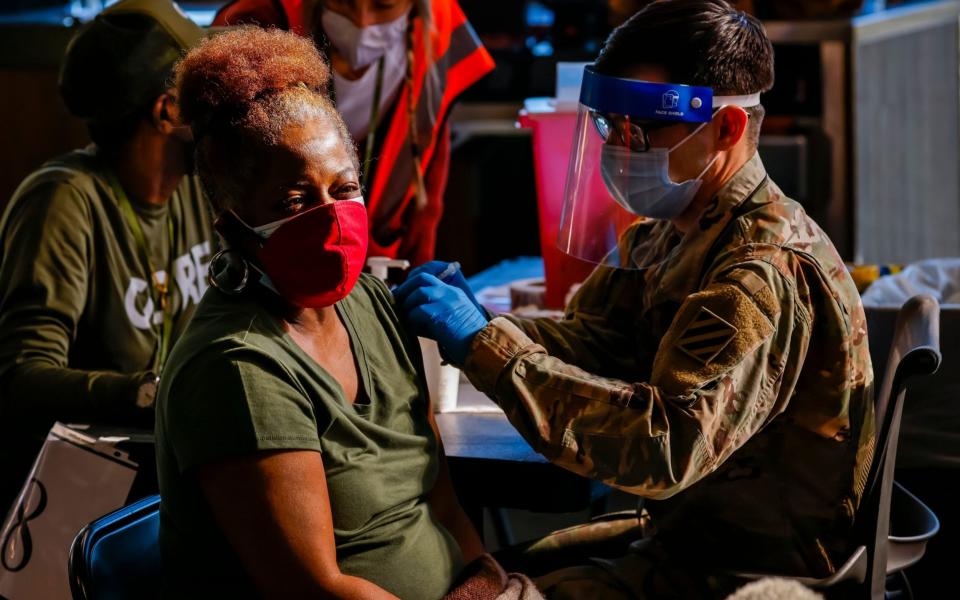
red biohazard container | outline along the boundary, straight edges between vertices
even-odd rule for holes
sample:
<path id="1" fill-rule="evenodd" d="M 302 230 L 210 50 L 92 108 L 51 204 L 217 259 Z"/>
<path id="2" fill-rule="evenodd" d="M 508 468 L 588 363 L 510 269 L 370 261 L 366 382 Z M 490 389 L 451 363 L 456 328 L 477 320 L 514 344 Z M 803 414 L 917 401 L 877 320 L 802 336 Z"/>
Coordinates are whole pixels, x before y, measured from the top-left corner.
<path id="1" fill-rule="evenodd" d="M 519 114 L 519 122 L 521 126 L 532 130 L 534 164 L 540 229 L 541 251 L 544 262 L 546 286 L 545 301 L 548 308 L 560 309 L 571 286 L 584 280 L 592 272 L 594 265 L 571 256 L 559 250 L 557 243 L 564 197 L 564 189 L 577 115 L 577 105 L 560 105 L 552 98 L 528 98 Z"/>

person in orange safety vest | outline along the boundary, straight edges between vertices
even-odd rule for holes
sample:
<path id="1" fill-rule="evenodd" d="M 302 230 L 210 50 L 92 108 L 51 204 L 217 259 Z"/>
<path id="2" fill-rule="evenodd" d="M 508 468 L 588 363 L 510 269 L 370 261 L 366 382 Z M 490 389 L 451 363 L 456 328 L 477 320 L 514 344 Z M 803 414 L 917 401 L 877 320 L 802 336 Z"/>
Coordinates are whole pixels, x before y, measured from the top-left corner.
<path id="1" fill-rule="evenodd" d="M 450 135 L 447 117 L 455 98 L 493 69 L 494 63 L 474 31 L 456 0 L 399 0 L 390 7 L 371 0 L 234 0 L 218 11 L 213 26 L 248 24 L 277 27 L 314 38 L 321 49 L 325 49 L 333 67 L 332 93 L 349 130 L 358 144 L 371 230 L 368 255 L 407 259 L 416 266 L 433 259 L 450 157 Z"/>

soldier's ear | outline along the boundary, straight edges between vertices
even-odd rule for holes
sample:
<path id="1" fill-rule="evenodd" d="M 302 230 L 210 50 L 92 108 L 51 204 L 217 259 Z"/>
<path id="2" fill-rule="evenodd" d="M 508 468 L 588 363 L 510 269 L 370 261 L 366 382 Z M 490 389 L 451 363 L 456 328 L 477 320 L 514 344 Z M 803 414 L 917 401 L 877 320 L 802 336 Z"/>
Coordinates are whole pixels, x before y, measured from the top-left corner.
<path id="1" fill-rule="evenodd" d="M 749 123 L 749 117 L 747 113 L 743 108 L 736 106 L 727 106 L 720 109 L 714 118 L 717 133 L 716 136 L 716 151 L 723 151 L 729 150 L 738 144 L 745 134 Z"/>

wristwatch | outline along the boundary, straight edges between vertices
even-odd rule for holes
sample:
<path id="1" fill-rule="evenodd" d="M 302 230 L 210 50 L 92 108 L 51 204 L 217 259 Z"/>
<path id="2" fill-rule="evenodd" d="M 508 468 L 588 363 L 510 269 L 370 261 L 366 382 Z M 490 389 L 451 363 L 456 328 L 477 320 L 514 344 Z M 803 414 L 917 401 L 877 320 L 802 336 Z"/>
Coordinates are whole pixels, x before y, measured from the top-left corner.
<path id="1" fill-rule="evenodd" d="M 140 381 L 136 397 L 136 406 L 139 408 L 149 408 L 153 406 L 155 399 L 159 380 L 159 376 L 151 372 L 144 374 Z"/>

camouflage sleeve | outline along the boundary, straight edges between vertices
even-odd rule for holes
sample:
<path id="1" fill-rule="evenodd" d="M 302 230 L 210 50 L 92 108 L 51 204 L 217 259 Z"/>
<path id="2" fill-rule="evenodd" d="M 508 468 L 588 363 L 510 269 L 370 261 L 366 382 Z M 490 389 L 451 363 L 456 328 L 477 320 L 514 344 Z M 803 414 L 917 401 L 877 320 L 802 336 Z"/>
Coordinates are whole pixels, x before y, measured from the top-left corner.
<path id="1" fill-rule="evenodd" d="M 543 347 L 548 354 L 565 362 L 574 362 L 583 369 L 593 372 L 614 373 L 631 372 L 639 351 L 637 342 L 642 338 L 627 324 L 633 319 L 644 286 L 641 272 L 599 267 L 584 282 L 566 308 L 564 318 L 559 321 L 547 318 L 527 319 L 505 316 L 510 321 L 535 343 Z"/>
<path id="2" fill-rule="evenodd" d="M 639 495 L 663 499 L 679 492 L 714 470 L 783 406 L 776 399 L 787 360 L 803 360 L 790 352 L 804 352 L 809 334 L 809 318 L 795 298 L 793 286 L 768 264 L 757 262 L 728 267 L 703 290 L 686 298 L 660 343 L 649 382 L 630 382 L 598 376 L 549 354 L 509 320 L 497 318 L 476 336 L 464 370 L 476 387 L 494 398 L 520 433 L 539 452 L 557 465 Z"/>

